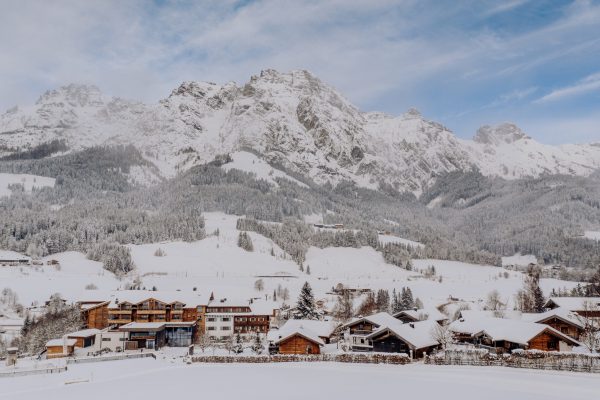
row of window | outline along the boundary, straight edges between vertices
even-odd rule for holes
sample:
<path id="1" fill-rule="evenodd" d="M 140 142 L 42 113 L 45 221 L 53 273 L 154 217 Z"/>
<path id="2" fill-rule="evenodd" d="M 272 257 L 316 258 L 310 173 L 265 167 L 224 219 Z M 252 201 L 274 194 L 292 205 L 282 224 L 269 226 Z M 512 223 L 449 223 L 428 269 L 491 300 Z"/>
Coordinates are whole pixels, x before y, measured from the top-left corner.
<path id="1" fill-rule="evenodd" d="M 224 326 L 220 327 L 220 330 L 224 331 L 228 331 L 232 329 L 231 328 L 230 326 Z M 207 327 L 208 332 L 209 331 L 213 331 L 217 330 L 217 327 L 211 326 Z"/>

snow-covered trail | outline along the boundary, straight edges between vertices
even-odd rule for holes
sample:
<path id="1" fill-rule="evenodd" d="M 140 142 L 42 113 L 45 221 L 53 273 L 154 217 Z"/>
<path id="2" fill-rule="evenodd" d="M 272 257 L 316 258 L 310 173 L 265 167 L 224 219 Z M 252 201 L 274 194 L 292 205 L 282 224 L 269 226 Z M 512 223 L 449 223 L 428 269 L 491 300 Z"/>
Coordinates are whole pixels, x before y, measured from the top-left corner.
<path id="1" fill-rule="evenodd" d="M 20 399 L 59 398 L 64 400 L 77 399 L 103 399 L 117 396 L 121 398 L 142 398 L 147 400 L 177 397 L 200 391 L 203 397 L 229 399 L 341 399 L 348 400 L 395 396 L 434 399 L 438 398 L 467 400 L 484 398 L 488 400 L 522 399 L 533 400 L 564 399 L 566 391 L 570 400 L 595 398 L 600 388 L 599 376 L 590 374 L 487 367 L 434 366 L 419 364 L 400 366 L 326 363 L 254 364 L 201 364 L 186 366 L 178 364 L 170 366 L 164 361 L 147 359 L 110 362 L 85 365 L 74 365 L 64 374 L 3 379 L 0 389 L 0 398 Z M 65 381 L 90 377 L 91 370 L 93 374 L 92 382 L 64 385 Z"/>

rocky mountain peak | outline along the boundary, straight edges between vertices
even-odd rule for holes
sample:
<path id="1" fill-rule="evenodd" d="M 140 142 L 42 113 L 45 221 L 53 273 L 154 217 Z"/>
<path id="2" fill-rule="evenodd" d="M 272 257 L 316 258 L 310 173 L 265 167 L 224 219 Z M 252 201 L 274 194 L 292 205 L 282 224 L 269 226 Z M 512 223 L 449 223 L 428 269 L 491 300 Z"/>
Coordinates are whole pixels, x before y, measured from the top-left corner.
<path id="1" fill-rule="evenodd" d="M 70 84 L 56 89 L 47 91 L 37 100 L 36 104 L 41 105 L 63 103 L 76 107 L 80 107 L 93 106 L 98 107 L 104 104 L 103 96 L 99 88 L 95 85 L 75 84 Z"/>
<path id="2" fill-rule="evenodd" d="M 519 127 L 511 123 L 504 123 L 496 126 L 485 125 L 479 128 L 474 138 L 475 142 L 488 145 L 510 144 L 523 139 L 531 139 Z"/>

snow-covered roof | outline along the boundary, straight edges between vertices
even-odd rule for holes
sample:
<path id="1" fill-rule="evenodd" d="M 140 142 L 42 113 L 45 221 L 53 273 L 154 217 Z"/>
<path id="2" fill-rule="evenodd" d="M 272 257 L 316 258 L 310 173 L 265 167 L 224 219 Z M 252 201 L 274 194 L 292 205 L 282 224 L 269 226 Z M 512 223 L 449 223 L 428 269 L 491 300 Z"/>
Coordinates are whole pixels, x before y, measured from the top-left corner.
<path id="1" fill-rule="evenodd" d="M 32 259 L 29 257 L 24 255 L 17 252 L 6 250 L 0 250 L 0 261 L 29 261 Z"/>
<path id="2" fill-rule="evenodd" d="M 405 315 L 417 321 L 424 320 L 432 319 L 430 320 L 441 321 L 446 320 L 449 318 L 434 307 L 430 309 L 416 309 L 404 310 L 393 314 L 393 318 L 397 318 L 402 315 Z"/>
<path id="3" fill-rule="evenodd" d="M 126 331 L 133 330 L 159 330 L 165 326 L 166 322 L 131 322 L 120 327 L 117 329 Z"/>
<path id="4" fill-rule="evenodd" d="M 552 297 L 546 302 L 545 307 L 550 307 L 555 306 L 560 307 L 566 309 L 570 311 L 579 311 L 583 310 L 586 302 L 589 302 L 591 305 L 600 307 L 600 297 Z"/>
<path id="5" fill-rule="evenodd" d="M 460 313 L 461 317 L 465 319 L 495 318 L 517 319 L 518 320 L 522 319 L 522 313 L 517 310 L 502 310 L 498 311 L 488 310 L 461 310 Z"/>
<path id="6" fill-rule="evenodd" d="M 359 322 L 368 322 L 375 325 L 379 327 L 386 326 L 393 324 L 399 321 L 387 312 L 381 312 L 363 317 L 354 318 L 349 322 L 343 325 L 344 327 L 348 327 L 353 325 Z"/>
<path id="7" fill-rule="evenodd" d="M 563 307 L 560 307 L 547 311 L 543 313 L 522 313 L 522 320 L 540 323 L 550 318 L 557 318 L 574 325 L 580 328 L 583 328 L 583 324 L 573 312 Z"/>
<path id="8" fill-rule="evenodd" d="M 401 339 L 415 349 L 419 349 L 438 345 L 440 343 L 433 338 L 433 329 L 440 325 L 434 320 L 428 320 L 411 323 L 403 323 L 400 321 L 395 319 L 395 323 L 390 324 L 381 327 L 366 337 L 372 338 L 377 336 L 384 331 L 388 331 Z"/>
<path id="9" fill-rule="evenodd" d="M 568 336 L 553 328 L 547 325 L 528 321 L 499 318 L 480 318 L 478 319 L 463 319 L 455 321 L 449 325 L 449 329 L 456 333 L 475 335 L 486 335 L 494 341 L 507 341 L 524 345 L 528 345 L 529 341 L 544 331 L 550 332 L 570 343 L 578 345 L 579 343 Z"/>
<path id="10" fill-rule="evenodd" d="M 307 339 L 320 345 L 324 345 L 325 344 L 318 334 L 309 329 L 301 325 L 294 329 L 287 331 L 286 335 L 282 337 L 275 341 L 275 344 L 278 344 L 284 341 L 293 336 L 298 335 L 303 337 Z"/>
<path id="11" fill-rule="evenodd" d="M 301 319 L 295 320 L 287 320 L 285 324 L 278 329 L 271 329 L 268 334 L 268 339 L 272 341 L 276 341 L 283 337 L 287 336 L 292 332 L 294 332 L 300 328 L 304 328 L 309 330 L 314 333 L 319 337 L 328 339 L 338 326 L 338 324 L 332 321 L 307 320 Z"/>
<path id="12" fill-rule="evenodd" d="M 76 343 L 76 339 L 52 339 L 46 343 L 46 347 L 53 347 L 62 346 L 66 343 L 67 346 L 74 346 Z"/>
<path id="13" fill-rule="evenodd" d="M 137 290 L 122 290 L 113 292 L 110 296 L 110 302 L 109 307 L 114 308 L 119 304 L 127 302 L 133 304 L 137 304 L 149 299 L 154 299 L 167 304 L 171 304 L 175 302 L 181 302 L 187 307 L 192 308 L 200 305 L 204 305 L 208 303 L 210 294 L 187 293 L 178 291 L 159 291 Z"/>
<path id="14" fill-rule="evenodd" d="M 81 330 L 67 334 L 68 338 L 85 338 L 93 336 L 101 332 L 99 329 L 92 328 L 88 329 Z"/>

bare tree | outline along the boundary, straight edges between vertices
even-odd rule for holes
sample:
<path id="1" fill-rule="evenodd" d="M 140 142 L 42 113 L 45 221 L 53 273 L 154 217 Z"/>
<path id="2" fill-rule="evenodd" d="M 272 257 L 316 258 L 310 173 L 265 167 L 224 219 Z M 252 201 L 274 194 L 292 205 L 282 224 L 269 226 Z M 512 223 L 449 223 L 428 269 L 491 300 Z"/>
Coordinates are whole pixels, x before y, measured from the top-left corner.
<path id="1" fill-rule="evenodd" d="M 503 317 L 504 311 L 506 308 L 506 302 L 502 301 L 499 291 L 495 289 L 488 293 L 485 305 L 486 309 L 494 312 L 494 317 Z"/>
<path id="2" fill-rule="evenodd" d="M 443 326 L 443 325 L 436 324 L 432 329 L 430 333 L 431 337 L 441 345 L 445 351 L 449 345 L 454 343 L 454 336 L 452 332 L 447 325 Z"/>
<path id="3" fill-rule="evenodd" d="M 254 286 L 255 290 L 259 291 L 259 292 L 264 290 L 264 281 L 261 279 L 259 279 L 255 281 Z"/>
<path id="4" fill-rule="evenodd" d="M 205 350 L 213 344 L 213 340 L 212 339 L 208 334 L 204 333 L 200 333 L 196 341 L 196 343 L 204 354 Z"/>
<path id="5" fill-rule="evenodd" d="M 576 318 L 583 328 L 583 332 L 579 341 L 592 353 L 597 353 L 600 349 L 600 320 L 591 315 L 600 312 L 600 306 L 589 300 L 584 300 L 581 314 L 576 314 Z"/>

